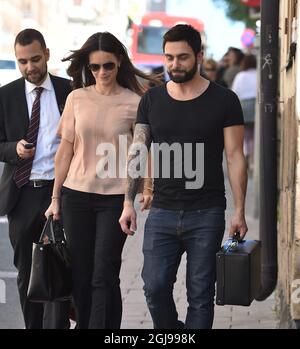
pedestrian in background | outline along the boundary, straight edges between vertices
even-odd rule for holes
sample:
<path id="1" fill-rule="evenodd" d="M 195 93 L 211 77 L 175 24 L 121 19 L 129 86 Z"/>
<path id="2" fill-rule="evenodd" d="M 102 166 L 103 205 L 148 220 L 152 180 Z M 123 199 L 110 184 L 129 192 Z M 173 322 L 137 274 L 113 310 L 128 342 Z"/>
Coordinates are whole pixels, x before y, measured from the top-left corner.
<path id="1" fill-rule="evenodd" d="M 243 147 L 243 118 L 241 106 L 237 96 L 231 91 L 205 79 L 199 73 L 199 66 L 202 61 L 201 40 L 200 33 L 189 25 L 177 25 L 169 30 L 164 36 L 163 46 L 167 71 L 171 79 L 167 84 L 149 90 L 142 98 L 139 106 L 133 144 L 150 146 L 153 142 L 154 146 L 168 145 L 176 148 L 180 145 L 178 153 L 174 150 L 174 156 L 154 158 L 154 173 L 159 174 L 154 179 L 154 194 L 152 206 L 145 224 L 143 248 L 144 262 L 142 274 L 146 299 L 155 329 L 206 329 L 212 327 L 214 315 L 214 303 L 216 268 L 216 252 L 220 249 L 225 227 L 224 213 L 226 203 L 222 162 L 224 148 L 228 166 L 228 174 L 234 198 L 235 210 L 231 221 L 229 233 L 230 237 L 239 230 L 243 239 L 247 231 L 245 219 L 245 199 L 247 183 L 247 177 Z M 186 280 L 188 308 L 184 325 L 180 322 L 173 297 L 173 290 L 179 265 L 183 253 L 187 254 Z M 133 205 L 140 178 L 133 178 L 128 174 L 124 206 L 120 222 L 123 231 L 131 236 L 136 228 L 136 213 Z M 138 154 L 131 154 L 128 159 L 128 169 L 135 165 Z M 189 178 L 185 171 L 186 167 L 196 169 L 196 178 Z M 204 144 L 203 163 L 198 164 L 201 157 L 197 149 Z M 171 171 L 167 179 L 163 170 L 167 166 Z M 204 174 L 203 182 L 197 175 L 202 170 Z M 187 144 L 191 147 L 189 152 L 184 151 Z M 180 164 L 178 156 L 184 161 Z M 182 175 L 178 175 L 179 167 Z"/>
<path id="2" fill-rule="evenodd" d="M 73 92 L 69 95 L 58 130 L 61 140 L 55 161 L 55 182 L 53 190 L 52 202 L 45 215 L 53 214 L 55 219 L 59 219 L 61 206 L 64 226 L 70 251 L 73 282 L 73 296 L 75 305 L 77 328 L 89 328 L 116 329 L 120 328 L 122 313 L 122 303 L 119 274 L 121 265 L 121 256 L 126 237 L 119 225 L 118 220 L 123 208 L 125 179 L 120 176 L 125 170 L 126 160 L 123 166 L 119 160 L 126 149 L 119 149 L 119 135 L 126 136 L 128 145 L 132 143 L 138 105 L 144 89 L 136 77 L 159 83 L 155 79 L 139 71 L 133 66 L 123 45 L 114 35 L 106 32 L 93 34 L 79 50 L 75 51 L 63 61 L 72 61 L 67 72 L 73 79 Z M 106 163 L 104 154 L 100 154 L 99 147 L 103 144 L 111 144 L 116 152 L 115 163 Z M 152 197 L 152 185 L 145 181 L 144 199 L 142 209 L 148 208 Z M 100 177 L 101 172 L 105 172 L 105 166 L 116 166 L 116 177 Z"/>
<path id="3" fill-rule="evenodd" d="M 15 54 L 19 69 L 23 77 L 7 85 L 0 88 L 0 161 L 5 163 L 0 185 L 0 215 L 7 215 L 8 219 L 10 241 L 14 250 L 14 264 L 18 271 L 17 281 L 21 305 L 26 329 L 57 328 L 69 328 L 69 302 L 35 303 L 27 301 L 27 291 L 30 277 L 33 242 L 38 242 L 45 220 L 44 212 L 51 202 L 51 196 L 54 180 L 54 158 L 59 142 L 56 131 L 67 96 L 71 90 L 70 81 L 49 74 L 47 68 L 50 52 L 41 33 L 33 29 L 25 29 L 17 35 L 14 46 Z"/>
<path id="4" fill-rule="evenodd" d="M 256 58 L 254 55 L 246 55 L 243 60 L 241 64 L 241 71 L 236 76 L 233 82 L 232 89 L 238 96 L 241 102 L 241 105 L 243 110 L 245 126 L 244 151 L 246 158 L 248 166 L 249 172 L 251 174 L 253 170 L 254 158 L 254 131 L 255 113 L 255 109 L 257 93 L 257 81 Z"/>
<path id="5" fill-rule="evenodd" d="M 203 73 L 204 73 L 206 78 L 211 81 L 215 82 L 217 78 L 217 67 L 218 69 L 217 63 L 215 60 L 211 59 L 206 59 L 208 60 L 204 60 L 203 65 Z"/>
<path id="6" fill-rule="evenodd" d="M 230 47 L 228 50 L 227 54 L 228 66 L 225 71 L 223 77 L 224 80 L 228 88 L 231 88 L 232 86 L 233 81 L 238 72 L 240 72 L 241 68 L 240 65 L 243 59 L 244 55 L 244 53 L 239 49 L 234 47 Z"/>
<path id="7" fill-rule="evenodd" d="M 224 87 L 228 87 L 228 86 L 224 80 L 224 75 L 229 66 L 229 63 L 228 52 L 226 52 L 220 61 L 219 60 L 216 77 L 216 81 L 215 82 Z"/>

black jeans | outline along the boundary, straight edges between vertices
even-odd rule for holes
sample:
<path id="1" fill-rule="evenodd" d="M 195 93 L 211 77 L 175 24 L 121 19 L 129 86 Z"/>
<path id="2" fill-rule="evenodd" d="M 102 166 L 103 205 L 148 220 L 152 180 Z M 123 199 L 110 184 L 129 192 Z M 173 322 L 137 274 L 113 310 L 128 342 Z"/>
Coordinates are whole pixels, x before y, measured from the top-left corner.
<path id="1" fill-rule="evenodd" d="M 62 187 L 62 216 L 68 244 L 70 250 L 73 282 L 73 295 L 75 304 L 77 328 L 87 328 L 116 329 L 120 328 L 122 313 L 122 302 L 119 276 L 121 265 L 121 256 L 126 237 L 122 231 L 118 221 L 122 211 L 124 195 L 104 195 L 81 192 Z"/>

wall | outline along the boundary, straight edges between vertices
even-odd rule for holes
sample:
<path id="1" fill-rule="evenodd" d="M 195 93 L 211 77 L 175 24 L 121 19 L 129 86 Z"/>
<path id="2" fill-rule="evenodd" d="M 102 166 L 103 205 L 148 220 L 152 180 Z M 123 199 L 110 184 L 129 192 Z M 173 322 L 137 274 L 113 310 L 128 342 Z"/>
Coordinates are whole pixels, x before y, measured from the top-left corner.
<path id="1" fill-rule="evenodd" d="M 293 291 L 296 291 L 292 287 L 299 276 L 298 271 L 300 264 L 296 262 L 297 250 L 297 235 L 299 237 L 299 222 L 296 218 L 299 214 L 300 204 L 299 193 L 300 195 L 299 181 L 300 177 L 299 164 L 300 144 L 299 140 L 300 136 L 300 131 L 298 117 L 296 112 L 297 74 L 297 62 L 295 57 L 290 59 L 293 46 L 298 41 L 296 27 L 296 19 L 298 16 L 298 4 L 296 0 L 292 0 L 288 1 L 282 0 L 280 4 L 280 21 L 279 25 L 280 45 L 280 81 L 279 104 L 278 131 L 279 170 L 278 185 L 278 269 L 277 299 L 278 307 L 278 312 L 281 328 L 289 328 L 294 326 L 293 319 L 300 319 L 300 311 L 299 306 L 291 296 Z"/>

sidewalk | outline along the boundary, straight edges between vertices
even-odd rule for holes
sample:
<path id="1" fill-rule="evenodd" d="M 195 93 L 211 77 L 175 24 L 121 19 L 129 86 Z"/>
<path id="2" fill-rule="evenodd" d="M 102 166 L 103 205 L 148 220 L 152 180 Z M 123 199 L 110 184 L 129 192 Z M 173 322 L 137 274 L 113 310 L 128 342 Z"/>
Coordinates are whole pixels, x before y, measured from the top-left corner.
<path id="1" fill-rule="evenodd" d="M 143 260 L 142 250 L 143 228 L 147 213 L 138 213 L 138 229 L 136 233 L 133 237 L 128 237 L 123 253 L 123 262 L 121 272 L 121 284 L 123 300 L 123 313 L 122 328 L 127 329 L 153 329 L 151 318 L 147 308 L 143 291 L 143 283 L 141 277 L 141 272 Z M 277 323 L 275 311 L 275 297 L 273 293 L 268 299 L 262 302 L 254 301 L 249 307 L 235 306 L 215 306 L 215 319 L 213 328 L 218 329 L 240 329 L 244 328 L 259 329 L 269 329 L 276 328 Z M 179 319 L 184 321 L 187 307 L 185 284 L 185 257 L 184 255 L 179 269 L 174 291 L 174 297 L 179 315 Z M 253 209 L 252 181 L 249 180 L 246 210 L 249 213 L 246 218 L 249 230 L 247 235 L 247 239 L 258 239 L 258 220 L 251 217 Z M 226 221 L 226 229 L 224 239 L 226 241 L 228 234 L 228 226 L 233 210 L 233 206 L 231 192 L 226 181 L 227 202 Z"/>

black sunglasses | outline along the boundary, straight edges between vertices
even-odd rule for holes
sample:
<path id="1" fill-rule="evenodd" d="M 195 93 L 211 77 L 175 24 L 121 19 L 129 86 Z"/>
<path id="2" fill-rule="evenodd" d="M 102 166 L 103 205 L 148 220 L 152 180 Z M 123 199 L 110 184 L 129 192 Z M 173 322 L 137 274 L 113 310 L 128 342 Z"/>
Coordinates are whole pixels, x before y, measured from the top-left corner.
<path id="1" fill-rule="evenodd" d="M 88 68 L 93 72 L 98 72 L 102 66 L 104 70 L 109 71 L 113 71 L 111 70 L 115 69 L 116 65 L 114 62 L 108 62 L 101 65 L 102 64 L 92 64 L 94 63 L 88 64 Z"/>

